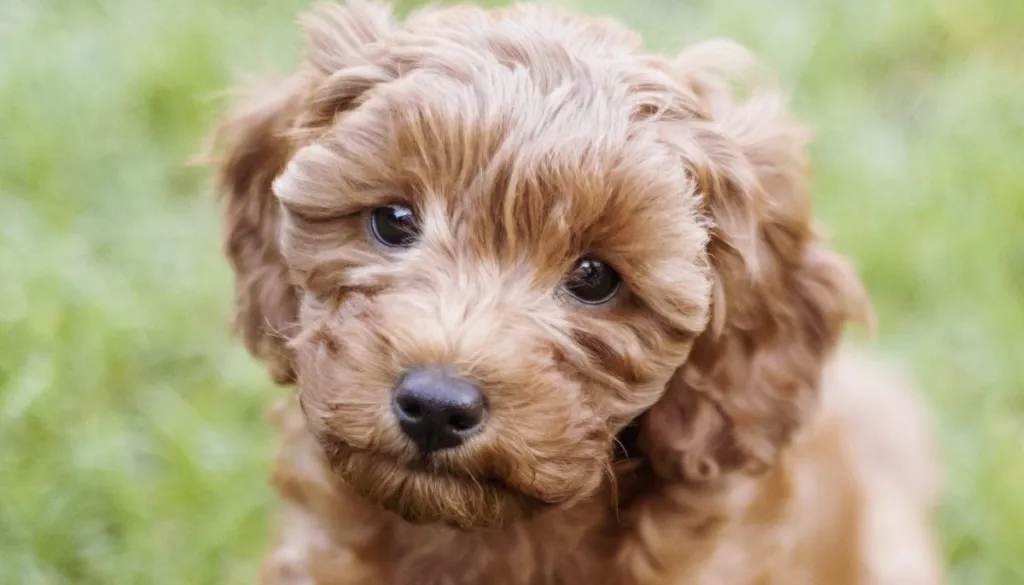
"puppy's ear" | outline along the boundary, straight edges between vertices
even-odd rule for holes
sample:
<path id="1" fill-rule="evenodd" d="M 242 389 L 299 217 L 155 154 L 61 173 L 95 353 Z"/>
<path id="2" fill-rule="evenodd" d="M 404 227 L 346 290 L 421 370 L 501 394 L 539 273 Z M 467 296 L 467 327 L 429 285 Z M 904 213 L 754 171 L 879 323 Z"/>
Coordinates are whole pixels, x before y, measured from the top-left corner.
<path id="1" fill-rule="evenodd" d="M 683 108 L 699 119 L 681 123 L 674 139 L 700 192 L 711 231 L 708 255 L 714 286 L 710 325 L 697 339 L 687 363 L 678 370 L 663 398 L 646 415 L 641 441 L 657 474 L 672 480 L 705 481 L 732 469 L 758 469 L 770 465 L 815 405 L 824 364 L 839 341 L 845 321 L 866 316 L 869 308 L 862 289 L 847 263 L 824 244 L 812 226 L 807 190 L 806 132 L 789 119 L 780 92 L 756 88 L 747 99 L 734 99 L 727 75 L 752 61 L 740 47 L 718 43 L 703 45 L 682 54 L 674 66 Z"/>
<path id="2" fill-rule="evenodd" d="M 287 79 L 241 93 L 233 107 L 214 131 L 212 147 L 223 152 L 209 158 L 218 171 L 217 191 L 225 201 L 226 254 L 235 272 L 236 326 L 250 353 L 267 363 L 273 380 L 284 385 L 295 379 L 286 342 L 294 334 L 297 317 L 298 293 L 279 249 L 280 210 L 270 186 L 302 143 L 315 139 L 317 130 L 322 130 L 345 104 L 315 97 L 332 77 L 349 68 L 358 67 L 366 61 L 367 48 L 390 30 L 390 13 L 383 6 L 359 1 L 347 6 L 325 5 L 302 20 L 308 34 L 305 62 L 297 74 Z M 333 91 L 339 93 L 344 84 L 335 83 Z M 334 107 L 329 117 L 322 110 Z"/>

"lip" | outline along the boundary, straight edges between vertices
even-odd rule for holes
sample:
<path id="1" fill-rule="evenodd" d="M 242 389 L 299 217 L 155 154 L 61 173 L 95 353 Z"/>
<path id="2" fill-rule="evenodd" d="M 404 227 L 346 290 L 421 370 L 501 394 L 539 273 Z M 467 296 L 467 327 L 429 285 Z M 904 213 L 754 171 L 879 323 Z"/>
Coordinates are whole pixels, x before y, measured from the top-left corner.
<path id="1" fill-rule="evenodd" d="M 482 486 L 518 499 L 526 499 L 534 505 L 541 507 L 552 507 L 557 506 L 559 502 L 550 502 L 517 487 L 499 478 L 486 476 L 482 477 L 475 477 L 469 474 L 460 473 L 437 466 L 435 462 L 417 460 L 416 462 L 403 467 L 407 473 L 424 477 L 439 478 L 456 482 Z"/>
<path id="2" fill-rule="evenodd" d="M 482 487 L 508 498 L 522 502 L 526 508 L 534 509 L 538 513 L 564 505 L 566 501 L 551 501 L 512 484 L 499 477 L 491 476 L 475 476 L 462 470 L 441 464 L 435 457 L 420 458 L 404 461 L 390 454 L 382 453 L 376 450 L 356 447 L 334 436 L 320 437 L 320 442 L 324 448 L 331 466 L 335 468 L 335 462 L 342 457 L 342 453 L 352 456 L 372 459 L 378 464 L 396 469 L 412 477 L 430 478 L 465 485 Z"/>
<path id="3" fill-rule="evenodd" d="M 502 478 L 491 475 L 474 475 L 456 466 L 446 465 L 432 457 L 418 458 L 404 464 L 392 457 L 369 450 L 361 450 L 363 454 L 389 463 L 411 475 L 432 478 L 484 487 L 513 498 L 528 501 L 532 506 L 541 507 L 554 507 L 561 503 L 550 501 L 510 483 Z"/>

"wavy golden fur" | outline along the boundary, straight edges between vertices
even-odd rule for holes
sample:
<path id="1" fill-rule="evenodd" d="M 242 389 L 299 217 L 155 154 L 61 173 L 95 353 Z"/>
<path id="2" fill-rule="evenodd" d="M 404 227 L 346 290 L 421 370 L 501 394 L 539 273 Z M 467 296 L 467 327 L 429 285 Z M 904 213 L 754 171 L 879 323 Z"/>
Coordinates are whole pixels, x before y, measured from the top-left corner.
<path id="1" fill-rule="evenodd" d="M 930 518 L 939 480 L 924 413 L 908 383 L 865 359 L 836 352 L 845 323 L 867 315 L 865 294 L 847 263 L 827 246 L 812 225 L 807 189 L 806 132 L 789 118 L 781 94 L 757 74 L 746 51 L 726 42 L 703 43 L 671 59 L 642 52 L 639 37 L 615 23 L 527 5 L 489 11 L 470 7 L 427 8 L 398 23 L 384 5 L 324 5 L 304 20 L 308 51 L 297 74 L 246 94 L 218 130 L 220 187 L 226 201 L 227 254 L 237 274 L 238 327 L 250 351 L 267 363 L 276 382 L 297 385 L 297 397 L 274 411 L 284 442 L 273 478 L 285 503 L 277 542 L 264 566 L 266 584 L 563 584 L 656 585 L 940 584 Z M 391 414 L 391 389 L 406 367 L 441 363 L 481 386 L 491 410 L 483 433 L 422 463 Z M 558 291 L 575 261 L 584 255 L 599 257 L 621 274 L 624 290 L 607 306 L 582 306 Z M 397 202 L 415 211 L 420 232 L 415 246 L 395 250 L 376 245 L 366 227 L 368 210 Z M 638 428 L 630 459 L 614 457 L 616 441 Z M 741 96 L 733 81 L 754 85 Z"/>

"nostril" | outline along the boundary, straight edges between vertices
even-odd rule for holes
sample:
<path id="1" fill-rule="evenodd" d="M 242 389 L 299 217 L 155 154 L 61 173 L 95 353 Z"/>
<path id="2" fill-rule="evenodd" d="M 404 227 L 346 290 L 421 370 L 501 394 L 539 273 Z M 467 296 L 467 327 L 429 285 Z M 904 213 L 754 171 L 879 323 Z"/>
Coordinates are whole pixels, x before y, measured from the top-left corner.
<path id="1" fill-rule="evenodd" d="M 403 396 L 398 398 L 396 401 L 400 413 L 409 419 L 414 420 L 422 418 L 425 414 L 425 410 L 422 403 L 418 400 L 412 397 Z"/>
<path id="2" fill-rule="evenodd" d="M 480 416 L 476 413 L 455 413 L 449 417 L 447 425 L 453 430 L 457 432 L 465 432 L 476 428 L 480 423 Z"/>

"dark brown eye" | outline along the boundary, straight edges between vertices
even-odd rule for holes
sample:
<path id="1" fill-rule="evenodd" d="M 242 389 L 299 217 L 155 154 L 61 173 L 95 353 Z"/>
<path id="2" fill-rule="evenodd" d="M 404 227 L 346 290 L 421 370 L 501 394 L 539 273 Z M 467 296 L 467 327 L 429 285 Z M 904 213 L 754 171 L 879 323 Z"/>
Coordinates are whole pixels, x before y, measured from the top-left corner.
<path id="1" fill-rule="evenodd" d="M 598 260 L 588 257 L 583 257 L 576 264 L 569 274 L 563 287 L 565 291 L 581 302 L 592 305 L 604 304 L 614 298 L 620 288 L 621 278 L 618 273 L 606 264 Z"/>
<path id="2" fill-rule="evenodd" d="M 415 215 L 410 208 L 396 204 L 385 206 L 372 209 L 370 215 L 370 228 L 375 238 L 384 245 L 391 247 L 407 247 L 414 244 L 419 233 Z"/>

